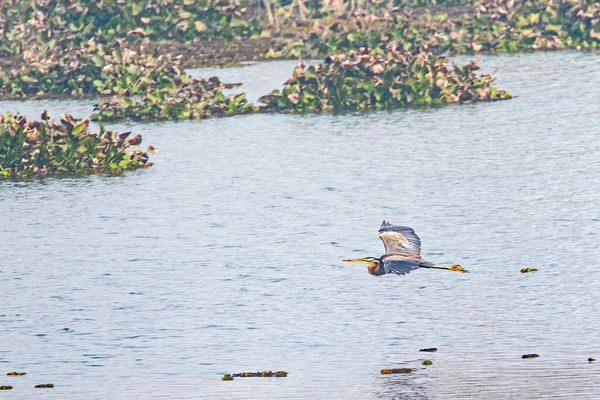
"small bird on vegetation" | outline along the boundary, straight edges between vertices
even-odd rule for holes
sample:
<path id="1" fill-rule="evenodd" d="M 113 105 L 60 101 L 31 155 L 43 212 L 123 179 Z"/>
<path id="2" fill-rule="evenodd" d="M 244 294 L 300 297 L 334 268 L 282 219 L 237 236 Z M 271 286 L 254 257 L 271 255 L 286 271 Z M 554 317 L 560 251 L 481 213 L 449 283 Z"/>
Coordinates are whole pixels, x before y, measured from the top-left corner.
<path id="1" fill-rule="evenodd" d="M 379 231 L 379 236 L 384 244 L 386 254 L 380 257 L 367 257 L 359 259 L 347 259 L 342 261 L 347 262 L 355 262 L 368 263 L 368 272 L 374 276 L 380 276 L 391 273 L 399 275 L 405 275 L 418 268 L 442 269 L 455 271 L 463 273 L 469 272 L 459 265 L 441 266 L 435 265 L 431 262 L 423 260 L 420 255 L 421 247 L 420 239 L 412 228 L 404 226 L 396 226 L 384 220 Z"/>

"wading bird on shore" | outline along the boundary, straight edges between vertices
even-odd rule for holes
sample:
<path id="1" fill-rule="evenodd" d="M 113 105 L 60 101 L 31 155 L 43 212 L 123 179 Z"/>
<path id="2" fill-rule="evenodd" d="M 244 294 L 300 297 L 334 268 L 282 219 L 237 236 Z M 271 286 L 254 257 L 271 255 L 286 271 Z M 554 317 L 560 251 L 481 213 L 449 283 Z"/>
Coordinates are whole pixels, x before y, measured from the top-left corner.
<path id="1" fill-rule="evenodd" d="M 384 220 L 378 233 L 380 238 L 384 244 L 386 254 L 378 258 L 374 257 L 367 257 L 359 259 L 347 259 L 342 261 L 347 262 L 354 262 L 369 263 L 368 268 L 368 272 L 374 276 L 381 276 L 390 273 L 394 273 L 398 275 L 405 275 L 418 268 L 441 269 L 450 270 L 464 273 L 468 272 L 459 265 L 439 266 L 424 260 L 420 257 L 421 245 L 420 239 L 416 234 L 412 228 L 404 226 L 395 226 Z"/>

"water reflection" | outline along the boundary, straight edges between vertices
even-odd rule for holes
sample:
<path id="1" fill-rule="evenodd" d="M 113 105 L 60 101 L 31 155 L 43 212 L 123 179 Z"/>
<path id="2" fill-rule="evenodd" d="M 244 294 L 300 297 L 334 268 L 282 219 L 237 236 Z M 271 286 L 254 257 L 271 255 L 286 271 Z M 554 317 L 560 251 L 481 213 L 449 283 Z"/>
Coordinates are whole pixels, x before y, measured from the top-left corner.
<path id="1" fill-rule="evenodd" d="M 384 399 L 403 400 L 429 400 L 430 398 L 427 387 L 426 380 L 423 376 L 418 376 L 423 372 L 419 371 L 419 374 L 411 373 L 406 373 L 390 375 L 381 375 L 378 380 L 381 391 L 376 392 L 376 398 Z"/>

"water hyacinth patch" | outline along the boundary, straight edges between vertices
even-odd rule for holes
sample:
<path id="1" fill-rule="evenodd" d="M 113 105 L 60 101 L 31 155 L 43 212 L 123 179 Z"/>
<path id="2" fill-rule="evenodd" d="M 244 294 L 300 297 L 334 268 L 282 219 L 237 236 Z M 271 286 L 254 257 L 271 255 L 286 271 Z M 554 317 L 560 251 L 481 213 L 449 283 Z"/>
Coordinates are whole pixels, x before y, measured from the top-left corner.
<path id="1" fill-rule="evenodd" d="M 218 38 L 250 37 L 260 35 L 262 29 L 258 21 L 249 15 L 248 2 L 223 0 L 216 2 L 188 0 L 121 0 L 117 1 L 77 0 L 32 0 L 28 1 L 16 0 L 2 0 L 0 4 L 0 54 L 19 54 L 35 45 L 43 45 L 51 41 L 56 45 L 65 48 L 78 45 L 93 38 L 99 43 L 111 43 L 116 39 L 123 39 L 133 34 L 147 37 L 153 40 L 175 39 L 185 41 L 197 38 L 207 39 Z"/>
<path id="2" fill-rule="evenodd" d="M 543 0 L 537 1 L 495 0 L 483 0 L 475 9 L 472 31 L 473 41 L 472 47 L 474 51 L 512 52 L 537 49 L 556 50 L 570 48 L 597 48 L 600 44 L 600 3 L 587 0 Z"/>
<path id="3" fill-rule="evenodd" d="M 600 3 L 588 0 L 546 0 L 536 1 L 496 0 L 466 1 L 457 7 L 458 2 L 444 2 L 442 6 L 435 6 L 430 9 L 405 7 L 418 4 L 421 0 L 397 3 L 404 8 L 374 7 L 351 17 L 343 15 L 312 19 L 310 28 L 300 32 L 286 32 L 286 37 L 291 37 L 270 50 L 264 57 L 269 58 L 307 57 L 314 58 L 327 54 L 337 54 L 361 47 L 375 47 L 391 39 L 402 43 L 404 49 L 408 50 L 428 46 L 437 54 L 452 53 L 507 53 L 523 51 L 571 49 L 594 49 L 600 47 Z"/>
<path id="4" fill-rule="evenodd" d="M 226 96 L 222 91 L 237 85 L 223 83 L 216 76 L 208 79 L 188 77 L 187 83 L 174 86 L 164 87 L 149 91 L 137 96 L 116 95 L 109 98 L 104 97 L 95 105 L 93 119 L 104 121 L 108 121 L 124 119 L 141 120 L 147 121 L 152 120 L 169 120 L 202 119 L 209 117 L 220 117 L 253 113 L 258 108 L 247 101 L 245 93 L 234 94 Z"/>
<path id="5" fill-rule="evenodd" d="M 294 69 L 293 76 L 286 82 L 282 92 L 276 90 L 259 99 L 268 111 L 307 112 L 319 113 L 376 109 L 388 109 L 411 106 L 430 106 L 457 103 L 467 104 L 477 101 L 489 101 L 511 99 L 511 93 L 490 86 L 494 79 L 485 74 L 478 78 L 475 72 L 478 68 L 476 61 L 461 67 L 450 68 L 447 59 L 435 56 L 431 52 L 424 50 L 416 52 L 399 50 L 399 44 L 391 42 L 383 49 L 372 50 L 365 48 L 345 54 L 326 57 L 324 63 L 306 68 L 302 62 Z"/>
<path id="6" fill-rule="evenodd" d="M 51 51 L 43 47 L 34 47 L 23 53 L 20 63 L 9 68 L 0 69 L 0 97 L 8 98 L 68 96 L 119 95 L 132 96 L 159 89 L 172 89 L 183 86 L 192 80 L 183 70 L 181 63 L 181 56 L 162 55 L 155 57 L 146 51 L 146 41 L 138 46 L 132 46 L 124 41 L 118 40 L 111 46 L 96 43 L 93 39 L 82 45 L 64 50 L 56 47 Z"/>
<path id="7" fill-rule="evenodd" d="M 237 85 L 224 83 L 215 77 L 209 79 L 195 78 L 185 73 L 182 64 L 182 56 L 173 57 L 169 55 L 154 56 L 147 51 L 147 39 L 135 47 L 118 39 L 111 47 L 91 40 L 66 52 L 59 48 L 49 51 L 44 48 L 35 47 L 22 54 L 23 64 L 0 70 L 0 98 L 83 96 L 101 96 L 96 108 L 97 113 L 94 118 L 100 120 L 114 120 L 126 118 L 141 120 L 165 120 L 199 119 L 211 116 L 224 116 L 254 112 L 257 108 L 248 102 L 244 93 L 227 96 L 222 92 Z"/>
<path id="8" fill-rule="evenodd" d="M 101 124 L 99 134 L 92 134 L 89 129 L 89 117 L 77 122 L 70 114 L 61 114 L 59 122 L 50 121 L 50 113 L 44 112 L 40 121 L 29 120 L 25 117 L 10 114 L 0 115 L 0 178 L 27 178 L 60 175 L 75 175 L 96 173 L 119 174 L 125 171 L 150 166 L 148 153 L 158 153 L 151 145 L 146 152 L 136 149 L 142 142 L 140 134 L 129 138 L 130 132 L 118 134 L 104 129 Z"/>

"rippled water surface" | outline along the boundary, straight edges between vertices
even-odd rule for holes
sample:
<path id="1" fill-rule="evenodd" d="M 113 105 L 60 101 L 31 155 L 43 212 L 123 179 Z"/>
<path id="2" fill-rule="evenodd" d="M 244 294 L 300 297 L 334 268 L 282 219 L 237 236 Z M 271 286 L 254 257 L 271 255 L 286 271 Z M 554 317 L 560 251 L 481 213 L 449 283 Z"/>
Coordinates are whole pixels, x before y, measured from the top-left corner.
<path id="1" fill-rule="evenodd" d="M 0 316 L 0 383 L 15 386 L 6 398 L 105 399 L 163 398 L 176 399 L 514 399 L 558 397 L 597 400 L 600 392 L 600 364 L 585 361 L 600 356 L 600 61 L 597 54 L 549 53 L 481 58 L 482 71 L 498 77 L 498 85 L 519 96 L 508 102 L 339 116 L 257 115 L 193 122 L 114 125 L 115 130 L 133 130 L 162 151 L 152 168 L 122 176 L 12 183 L 0 182 L 0 278 L 2 285 Z M 382 255 L 383 249 L 376 232 L 382 219 L 413 227 L 422 238 L 424 258 L 441 263 L 459 263 L 471 270 L 470 274 L 421 270 L 406 276 L 370 277 L 362 264 L 342 264 L 341 258 Z M 244 86 L 253 100 L 286 79 L 295 63 L 285 62 L 218 71 L 226 80 L 255 81 Z M 93 101 L 75 102 L 0 102 L 0 111 L 18 111 L 36 118 L 45 107 L 55 115 L 68 110 L 81 117 L 90 112 Z M 222 373 L 281 369 L 289 371 L 288 378 L 244 378 L 222 383 Z M 378 371 L 395 367 L 413 367 L 413 374 L 383 376 Z M 1 377 L 11 369 L 29 372 L 25 377 Z M 57 386 L 42 392 L 32 386 L 48 381 Z M 522 267 L 537 267 L 538 273 L 520 274 Z M 524 353 L 540 353 L 537 359 L 520 359 Z M 418 352 L 423 347 L 438 347 L 438 353 Z M 423 359 L 432 359 L 433 366 L 421 367 Z"/>

